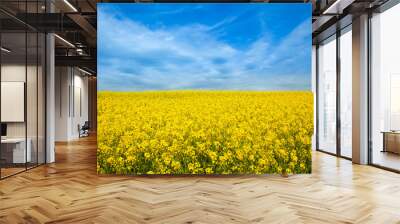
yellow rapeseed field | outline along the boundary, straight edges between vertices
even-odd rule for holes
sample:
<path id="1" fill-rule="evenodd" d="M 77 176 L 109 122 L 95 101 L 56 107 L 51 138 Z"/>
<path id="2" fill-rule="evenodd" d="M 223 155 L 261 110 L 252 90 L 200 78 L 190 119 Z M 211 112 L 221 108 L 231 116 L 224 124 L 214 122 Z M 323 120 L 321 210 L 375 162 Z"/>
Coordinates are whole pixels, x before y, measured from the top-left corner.
<path id="1" fill-rule="evenodd" d="M 98 138 L 97 169 L 99 173 L 134 174 L 254 174 L 274 173 L 286 174 L 311 172 L 311 138 L 313 130 L 313 97 L 311 92 L 288 92 L 228 91 L 165 91 L 143 92 L 115 92 L 99 91 L 98 96 Z"/>

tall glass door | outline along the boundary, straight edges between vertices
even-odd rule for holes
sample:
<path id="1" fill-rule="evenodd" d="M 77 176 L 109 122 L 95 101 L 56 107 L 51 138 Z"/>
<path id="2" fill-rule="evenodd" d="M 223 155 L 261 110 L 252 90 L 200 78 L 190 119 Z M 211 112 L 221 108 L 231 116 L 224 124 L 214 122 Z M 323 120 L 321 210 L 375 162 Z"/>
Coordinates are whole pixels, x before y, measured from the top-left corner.
<path id="1" fill-rule="evenodd" d="M 27 163 L 31 162 L 30 142 L 27 142 L 26 137 L 27 130 L 26 107 L 27 74 L 26 59 L 27 54 L 26 49 L 26 32 L 2 32 L 1 37 L 1 87 L 1 104 L 0 108 L 1 112 L 1 143 L 0 147 L 1 153 L 1 176 L 6 177 L 25 170 Z"/>
<path id="2" fill-rule="evenodd" d="M 340 40 L 340 55 L 339 59 L 340 65 L 340 145 L 340 155 L 348 158 L 352 158 L 352 38 L 351 25 L 341 31 Z"/>
<path id="3" fill-rule="evenodd" d="M 46 40 L 44 34 L 37 30 L 20 21 L 16 21 L 10 16 L 0 12 L 0 84 L 0 112 L 1 133 L 0 156 L 0 179 L 4 178 L 37 166 L 45 162 L 45 61 L 46 56 L 45 49 Z M 18 4 L 19 13 L 40 13 L 44 10 L 39 6 L 43 5 L 43 1 L 25 1 Z M 1 2 L 0 7 L 12 3 L 8 2 Z M 6 25 L 13 21 L 12 26 Z M 2 23 L 6 20 L 8 23 Z"/>
<path id="4" fill-rule="evenodd" d="M 318 125 L 318 149 L 327 152 L 336 154 L 336 125 L 336 95 L 337 91 L 336 82 L 337 77 L 336 68 L 336 36 L 334 35 L 319 45 L 317 55 L 318 53 Z"/>
<path id="5" fill-rule="evenodd" d="M 372 147 L 370 153 L 370 157 L 372 164 L 395 170 L 400 171 L 400 65 L 399 61 L 400 43 L 400 33 L 398 28 L 398 24 L 400 20 L 400 4 L 398 4 L 381 13 L 374 14 L 371 20 L 371 48 L 372 69 L 371 74 L 371 97 L 370 101 L 371 107 L 370 116 L 371 124 L 370 134 L 371 132 Z"/>

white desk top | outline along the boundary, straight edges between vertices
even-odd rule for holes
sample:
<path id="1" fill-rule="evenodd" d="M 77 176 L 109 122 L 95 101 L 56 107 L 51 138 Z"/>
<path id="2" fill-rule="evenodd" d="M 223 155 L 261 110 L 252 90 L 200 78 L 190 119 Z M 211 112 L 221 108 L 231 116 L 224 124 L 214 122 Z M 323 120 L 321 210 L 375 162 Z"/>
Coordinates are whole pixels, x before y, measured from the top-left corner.
<path id="1" fill-rule="evenodd" d="M 25 138 L 4 138 L 6 139 L 1 139 L 1 143 L 15 143 L 13 144 L 18 143 L 25 142 Z M 27 140 L 28 141 L 30 141 L 29 137 Z"/>

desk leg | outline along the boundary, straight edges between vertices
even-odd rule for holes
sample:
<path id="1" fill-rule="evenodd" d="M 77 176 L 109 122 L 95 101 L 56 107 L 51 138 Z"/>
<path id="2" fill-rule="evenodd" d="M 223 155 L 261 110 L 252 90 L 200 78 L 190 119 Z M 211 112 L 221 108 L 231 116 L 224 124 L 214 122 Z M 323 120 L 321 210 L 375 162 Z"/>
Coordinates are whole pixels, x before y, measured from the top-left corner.
<path id="1" fill-rule="evenodd" d="M 383 150 L 380 152 L 386 152 L 386 135 L 387 134 L 383 133 Z"/>

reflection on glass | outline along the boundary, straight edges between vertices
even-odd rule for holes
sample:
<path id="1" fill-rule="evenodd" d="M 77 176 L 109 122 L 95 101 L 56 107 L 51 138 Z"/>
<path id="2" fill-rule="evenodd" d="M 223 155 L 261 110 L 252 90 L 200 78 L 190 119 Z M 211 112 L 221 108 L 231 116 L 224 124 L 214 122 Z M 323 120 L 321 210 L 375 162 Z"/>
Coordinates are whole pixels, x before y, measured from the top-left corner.
<path id="1" fill-rule="evenodd" d="M 27 68 L 27 109 L 27 141 L 31 152 L 30 155 L 31 156 L 30 160 L 27 164 L 28 169 L 37 165 L 37 118 L 37 87 L 38 71 L 37 64 L 38 60 L 37 55 L 37 45 L 38 37 L 36 32 L 27 32 L 27 51 L 28 55 Z"/>
<path id="2" fill-rule="evenodd" d="M 372 54 L 372 82 L 371 98 L 372 109 L 371 113 L 372 127 L 372 163 L 393 169 L 400 170 L 400 102 L 400 65 L 398 56 L 400 51 L 400 34 L 398 31 L 398 21 L 400 21 L 400 5 L 397 5 L 384 12 L 373 16 L 372 21 L 372 50 L 375 54 Z"/>
<path id="3" fill-rule="evenodd" d="M 340 110 L 341 132 L 341 155 L 350 158 L 352 157 L 352 39 L 351 26 L 342 31 L 342 35 L 340 37 L 340 101 Z"/>
<path id="4" fill-rule="evenodd" d="M 318 51 L 318 76 L 319 74 L 318 80 L 319 104 L 318 102 L 319 112 L 318 111 L 319 120 L 318 135 L 319 149 L 332 153 L 336 153 L 336 46 L 335 35 L 328 40 L 324 43 L 319 46 Z"/>
<path id="5" fill-rule="evenodd" d="M 37 139 L 38 154 L 37 159 L 38 164 L 42 164 L 45 163 L 45 72 L 44 68 L 45 66 L 45 56 L 46 58 L 45 49 L 45 35 L 39 32 L 38 37 L 38 73 L 37 82 L 38 96 L 37 101 L 38 99 L 38 106 L 37 104 L 38 109 L 37 113 L 38 117 L 38 134 Z"/>
<path id="6" fill-rule="evenodd" d="M 400 73 L 398 74 L 391 74 L 390 86 L 390 120 L 391 130 L 400 130 L 400 102 L 399 98 L 400 94 Z"/>
<path id="7" fill-rule="evenodd" d="M 3 132 L 1 142 L 1 172 L 2 178 L 25 170 L 26 162 L 29 162 L 31 158 L 31 153 L 29 144 L 26 144 L 26 131 L 25 108 L 26 74 L 26 54 L 25 33 L 1 33 L 1 41 L 2 47 L 10 50 L 8 51 L 2 51 L 1 64 L 1 120 Z"/>
<path id="8" fill-rule="evenodd" d="M 1 56 L 0 60 L 1 72 L 1 122 L 2 138 L 0 146 L 0 179 L 36 166 L 45 162 L 45 72 L 44 68 L 46 55 L 45 50 L 45 34 L 38 32 L 20 23 L 13 23 L 13 30 L 7 30 L 4 26 L 0 27 L 1 47 Z M 20 15 L 24 13 L 44 13 L 46 0 L 36 0 L 27 2 L 21 1 L 0 1 L 0 6 L 6 7 Z M 16 20 L 0 12 L 0 17 L 5 21 L 13 21 Z"/>

